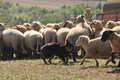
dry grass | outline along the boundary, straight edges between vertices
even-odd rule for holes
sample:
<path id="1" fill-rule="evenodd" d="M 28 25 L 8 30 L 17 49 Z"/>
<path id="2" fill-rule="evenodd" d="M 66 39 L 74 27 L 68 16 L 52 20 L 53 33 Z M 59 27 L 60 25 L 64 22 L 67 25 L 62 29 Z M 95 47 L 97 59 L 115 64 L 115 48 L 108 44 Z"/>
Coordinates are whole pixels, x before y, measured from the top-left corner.
<path id="1" fill-rule="evenodd" d="M 3 0 L 4 2 L 7 1 L 14 3 L 18 3 L 23 6 L 28 6 L 28 7 L 36 5 L 37 6 L 42 7 L 40 8 L 53 9 L 58 9 L 62 7 L 64 5 L 75 6 L 73 5 L 79 4 L 83 4 L 87 5 L 87 4 L 91 7 L 96 7 L 100 2 L 103 6 L 105 2 L 95 1 L 87 1 L 73 0 Z"/>
<path id="2" fill-rule="evenodd" d="M 79 65 L 79 62 L 82 60 L 80 59 L 79 58 L 77 63 L 73 63 L 71 59 L 70 62 L 72 64 L 68 65 L 58 64 L 59 59 L 55 59 L 54 58 L 53 63 L 57 63 L 56 64 L 48 65 L 43 64 L 43 62 L 40 58 L 39 60 L 24 60 L 2 61 L 0 63 L 0 80 L 120 80 L 120 68 L 118 68 L 114 67 L 118 64 L 115 65 L 111 63 L 106 67 L 105 68 L 104 64 L 106 60 L 107 59 L 98 59 L 101 65 L 100 67 L 95 67 L 95 61 L 92 59 L 86 59 L 84 64 L 83 65 Z"/>

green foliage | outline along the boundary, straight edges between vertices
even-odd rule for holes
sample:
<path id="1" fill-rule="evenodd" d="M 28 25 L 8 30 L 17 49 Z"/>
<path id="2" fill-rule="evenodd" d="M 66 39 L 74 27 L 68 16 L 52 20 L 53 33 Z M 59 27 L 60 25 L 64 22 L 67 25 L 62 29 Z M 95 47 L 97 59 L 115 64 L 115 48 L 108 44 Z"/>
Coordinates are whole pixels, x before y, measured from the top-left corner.
<path id="1" fill-rule="evenodd" d="M 0 17 L 0 22 L 4 23 L 8 23 L 8 24 L 13 26 L 14 25 L 27 23 L 31 23 L 33 20 L 33 13 L 35 13 L 34 17 L 35 17 L 36 20 L 41 22 L 41 23 L 45 24 L 49 23 L 62 22 L 66 20 L 71 20 L 75 17 L 81 14 L 85 15 L 86 9 L 87 8 L 90 6 L 86 5 L 88 6 L 82 5 L 75 5 L 71 7 L 72 6 L 63 5 L 60 9 L 52 10 L 42 9 L 39 7 L 38 6 L 24 7 L 17 3 L 16 4 L 8 2 L 4 2 L 4 4 L 1 0 L 0 2 L 0 15 L 1 19 Z M 102 12 L 100 4 L 99 4 L 97 8 L 91 8 L 91 12 L 93 16 L 93 19 L 95 19 L 96 12 L 97 13 Z"/>

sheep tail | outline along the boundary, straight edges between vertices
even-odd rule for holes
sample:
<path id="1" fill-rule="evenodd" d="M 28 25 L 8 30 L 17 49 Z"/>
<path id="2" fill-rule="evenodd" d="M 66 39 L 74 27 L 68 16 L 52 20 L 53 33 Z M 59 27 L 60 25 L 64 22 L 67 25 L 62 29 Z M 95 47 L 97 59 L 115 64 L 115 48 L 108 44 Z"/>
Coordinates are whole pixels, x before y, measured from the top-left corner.
<path id="1" fill-rule="evenodd" d="M 117 63 L 116 62 L 115 60 L 114 62 L 114 52 L 112 52 L 111 55 L 111 59 L 113 64 Z"/>
<path id="2" fill-rule="evenodd" d="M 37 47 L 37 52 L 41 52 L 41 44 L 38 44 Z"/>

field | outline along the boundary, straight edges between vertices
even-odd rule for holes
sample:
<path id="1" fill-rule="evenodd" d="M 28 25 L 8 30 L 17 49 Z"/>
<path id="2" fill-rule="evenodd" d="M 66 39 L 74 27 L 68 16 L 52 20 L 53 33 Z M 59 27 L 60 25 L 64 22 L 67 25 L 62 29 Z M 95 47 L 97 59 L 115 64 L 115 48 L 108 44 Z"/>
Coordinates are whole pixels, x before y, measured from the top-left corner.
<path id="1" fill-rule="evenodd" d="M 5 2 L 5 1 L 9 2 L 8 1 L 12 3 L 19 3 L 20 5 L 29 7 L 32 6 L 36 6 L 34 5 L 41 7 L 41 8 L 52 9 L 58 9 L 62 7 L 64 5 L 74 6 L 74 5 L 78 4 L 82 4 L 87 5 L 87 4 L 91 7 L 96 7 L 100 2 L 103 6 L 105 2 L 97 1 L 87 1 L 73 0 L 1 0 Z"/>
<path id="2" fill-rule="evenodd" d="M 68 65 L 59 64 L 58 61 L 60 60 L 56 59 L 53 59 L 52 62 L 57 64 L 45 65 L 41 59 L 37 59 L 39 60 L 18 60 L 4 61 L 0 61 L 0 80 L 120 80 L 120 68 L 116 68 L 116 67 L 118 63 L 115 64 L 110 63 L 108 66 L 104 66 L 105 63 L 107 59 L 98 59 L 99 63 L 100 61 L 100 66 L 98 67 L 95 66 L 95 62 L 94 59 L 86 59 L 84 64 L 83 65 L 79 65 L 79 64 L 82 59 L 78 59 L 78 62 L 74 63 L 70 59 L 70 64 Z M 118 62 L 118 59 L 116 59 L 117 61 Z"/>

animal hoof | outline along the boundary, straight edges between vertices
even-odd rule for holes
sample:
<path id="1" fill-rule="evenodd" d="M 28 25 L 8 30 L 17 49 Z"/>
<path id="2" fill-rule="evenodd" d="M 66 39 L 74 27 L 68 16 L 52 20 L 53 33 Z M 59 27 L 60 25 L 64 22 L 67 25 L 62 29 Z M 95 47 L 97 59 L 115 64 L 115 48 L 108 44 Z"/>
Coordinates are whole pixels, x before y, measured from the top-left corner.
<path id="1" fill-rule="evenodd" d="M 82 65 L 82 63 L 79 64 Z"/>
<path id="2" fill-rule="evenodd" d="M 74 60 L 74 62 L 77 62 L 77 60 Z"/>
<path id="3" fill-rule="evenodd" d="M 113 64 L 116 64 L 116 61 L 113 61 Z"/>

